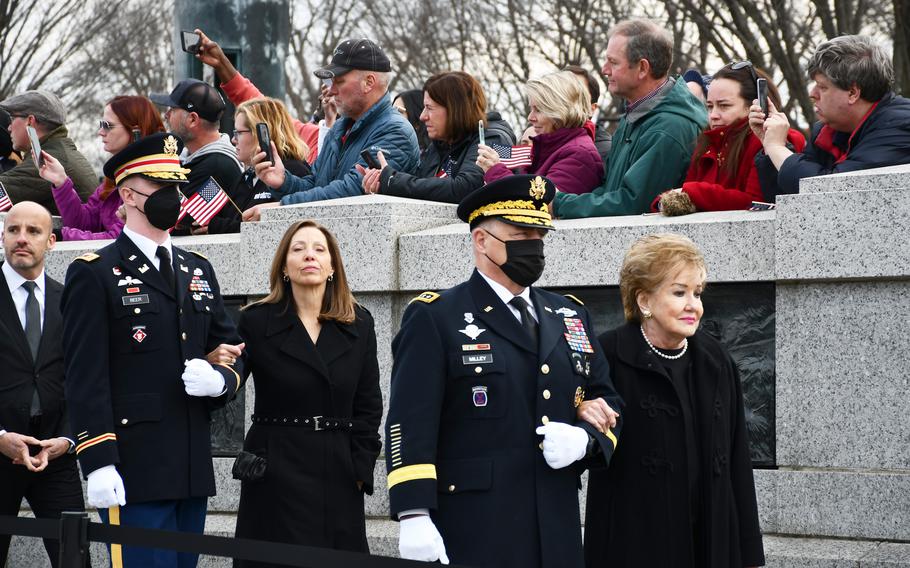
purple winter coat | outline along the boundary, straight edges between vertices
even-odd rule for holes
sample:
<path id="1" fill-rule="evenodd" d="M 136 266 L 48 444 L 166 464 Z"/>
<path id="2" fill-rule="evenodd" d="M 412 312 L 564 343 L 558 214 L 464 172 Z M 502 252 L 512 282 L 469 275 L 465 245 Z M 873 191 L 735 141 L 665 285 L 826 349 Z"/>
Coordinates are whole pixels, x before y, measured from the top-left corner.
<path id="1" fill-rule="evenodd" d="M 590 192 L 602 183 L 604 175 L 604 167 L 603 162 L 589 133 L 583 126 L 575 128 L 564 128 L 532 137 L 532 163 L 524 173 L 542 175 L 551 180 L 561 192 L 578 194 Z M 489 183 L 513 173 L 499 162 L 485 173 L 484 182 Z"/>
<path id="2" fill-rule="evenodd" d="M 121 233 L 124 222 L 117 217 L 116 212 L 122 203 L 120 196 L 116 188 L 103 202 L 100 195 L 104 188 L 104 182 L 95 190 L 86 203 L 82 203 L 75 190 L 72 179 L 68 178 L 60 187 L 52 189 L 53 196 L 62 219 L 62 236 L 64 241 L 114 239 Z"/>

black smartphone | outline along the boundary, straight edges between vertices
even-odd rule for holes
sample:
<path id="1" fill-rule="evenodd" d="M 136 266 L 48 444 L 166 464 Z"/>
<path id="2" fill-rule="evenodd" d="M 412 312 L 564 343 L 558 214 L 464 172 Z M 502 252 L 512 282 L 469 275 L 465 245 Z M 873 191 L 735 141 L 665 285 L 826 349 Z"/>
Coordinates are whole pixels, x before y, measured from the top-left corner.
<path id="1" fill-rule="evenodd" d="M 372 155 L 368 149 L 366 149 L 361 152 L 361 156 L 367 164 L 368 168 L 373 169 L 381 169 L 381 165 L 376 158 Z"/>
<path id="2" fill-rule="evenodd" d="M 201 41 L 201 37 L 196 33 L 192 31 L 184 31 L 181 32 L 182 47 L 183 51 L 194 55 L 198 53 Z"/>
<path id="3" fill-rule="evenodd" d="M 271 142 L 268 126 L 266 123 L 258 123 L 256 127 L 260 150 L 266 154 L 265 161 L 271 162 L 274 166 L 274 160 L 272 154 L 270 142 Z"/>
<path id="4" fill-rule="evenodd" d="M 767 80 L 763 78 L 758 78 L 756 81 L 757 97 L 760 107 L 766 118 L 769 116 L 768 100 L 768 93 Z"/>

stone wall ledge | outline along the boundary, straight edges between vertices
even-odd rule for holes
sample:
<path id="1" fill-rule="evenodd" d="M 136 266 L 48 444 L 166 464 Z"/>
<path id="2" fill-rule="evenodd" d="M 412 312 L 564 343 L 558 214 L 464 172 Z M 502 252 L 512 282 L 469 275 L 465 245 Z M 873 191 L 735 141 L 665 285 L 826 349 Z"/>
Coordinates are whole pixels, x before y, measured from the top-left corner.
<path id="1" fill-rule="evenodd" d="M 774 281 L 774 232 L 775 212 L 726 211 L 698 213 L 682 217 L 669 218 L 656 215 L 644 215 L 567 220 L 556 220 L 556 229 L 546 239 L 547 268 L 538 284 L 546 287 L 612 286 L 618 284 L 619 269 L 626 251 L 636 239 L 647 234 L 659 232 L 674 232 L 689 236 L 703 250 L 708 266 L 709 280 L 713 282 Z M 450 287 L 466 279 L 473 265 L 468 226 L 460 223 L 402 235 L 400 239 L 400 289 L 410 291 L 433 290 Z"/>
<path id="2" fill-rule="evenodd" d="M 872 189 L 901 189 L 910 187 L 910 164 L 906 164 L 865 170 L 800 179 L 800 194 L 806 194 L 832 192 L 854 191 Z"/>

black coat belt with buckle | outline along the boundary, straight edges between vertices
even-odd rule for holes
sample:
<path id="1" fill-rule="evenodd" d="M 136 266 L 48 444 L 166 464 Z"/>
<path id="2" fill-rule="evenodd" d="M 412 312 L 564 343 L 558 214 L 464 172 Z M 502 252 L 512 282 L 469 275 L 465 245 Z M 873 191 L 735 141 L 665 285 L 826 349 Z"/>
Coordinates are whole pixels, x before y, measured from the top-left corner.
<path id="1" fill-rule="evenodd" d="M 259 425 L 285 426 L 292 427 L 301 427 L 317 431 L 340 430 L 351 430 L 352 426 L 352 422 L 348 419 L 344 419 L 319 416 L 302 417 L 298 416 L 263 416 L 253 414 L 251 423 Z"/>

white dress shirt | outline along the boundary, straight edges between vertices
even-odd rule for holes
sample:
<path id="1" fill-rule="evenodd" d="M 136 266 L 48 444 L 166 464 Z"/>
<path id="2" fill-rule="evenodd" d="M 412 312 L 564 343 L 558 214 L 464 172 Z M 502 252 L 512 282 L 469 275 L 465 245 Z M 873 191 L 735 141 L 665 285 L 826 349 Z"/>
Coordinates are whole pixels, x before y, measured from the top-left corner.
<path id="1" fill-rule="evenodd" d="M 520 323 L 521 319 L 519 310 L 509 303 L 516 295 L 511 292 L 504 286 L 490 278 L 478 269 L 479 274 L 482 276 L 496 294 L 509 309 Z M 532 301 L 530 295 L 530 287 L 526 287 L 517 296 L 523 298 L 529 306 L 528 311 L 535 320 L 538 321 L 537 315 Z"/>
<path id="2" fill-rule="evenodd" d="M 23 330 L 25 329 L 26 317 L 26 302 L 29 294 L 27 290 L 21 286 L 28 280 L 22 276 L 11 266 L 9 262 L 4 262 L 2 266 L 2 270 L 5 277 Z M 39 304 L 41 325 L 43 329 L 45 306 L 45 294 L 46 286 L 44 269 L 34 281 L 36 283 L 35 296 Z"/>
<path id="3" fill-rule="evenodd" d="M 160 270 L 160 261 L 157 255 L 157 250 L 159 246 L 164 246 L 167 250 L 170 256 L 172 264 L 174 258 L 172 250 L 172 242 L 169 234 L 163 243 L 159 244 L 152 240 L 124 226 L 122 231 L 137 247 L 146 257 L 156 270 Z"/>

